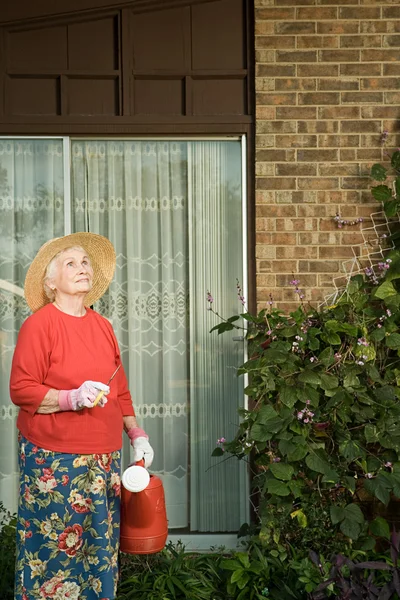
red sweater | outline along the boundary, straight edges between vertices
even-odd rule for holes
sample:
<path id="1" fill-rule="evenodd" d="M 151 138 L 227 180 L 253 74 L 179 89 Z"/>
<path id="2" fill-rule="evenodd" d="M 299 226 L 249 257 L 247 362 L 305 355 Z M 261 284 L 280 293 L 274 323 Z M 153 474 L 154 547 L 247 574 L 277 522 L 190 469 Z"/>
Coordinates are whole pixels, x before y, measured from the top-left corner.
<path id="1" fill-rule="evenodd" d="M 44 449 L 69 453 L 109 453 L 122 447 L 123 416 L 135 415 L 125 373 L 122 366 L 109 386 L 111 390 L 104 408 L 98 407 L 76 411 L 59 412 L 45 415 L 36 412 L 49 389 L 64 390 L 77 389 L 86 379 L 106 383 L 120 362 L 120 352 L 111 324 L 103 317 L 89 308 L 83 317 L 75 317 L 62 312 L 49 303 L 28 318 L 20 329 L 11 369 L 10 390 L 12 402 L 20 407 L 17 423 L 17 427 L 30 442 Z"/>

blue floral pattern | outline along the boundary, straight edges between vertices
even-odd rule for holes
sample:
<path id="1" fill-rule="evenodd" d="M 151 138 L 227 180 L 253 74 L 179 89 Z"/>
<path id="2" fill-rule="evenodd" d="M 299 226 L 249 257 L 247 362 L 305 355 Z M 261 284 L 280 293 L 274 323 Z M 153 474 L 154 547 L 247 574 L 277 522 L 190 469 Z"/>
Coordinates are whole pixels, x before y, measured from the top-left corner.
<path id="1" fill-rule="evenodd" d="M 20 495 L 17 530 L 17 554 L 15 600 L 111 600 L 115 598 L 118 579 L 118 562 L 120 511 L 120 451 L 104 454 L 78 455 L 49 451 L 39 448 L 20 436 L 19 464 L 20 468 Z"/>

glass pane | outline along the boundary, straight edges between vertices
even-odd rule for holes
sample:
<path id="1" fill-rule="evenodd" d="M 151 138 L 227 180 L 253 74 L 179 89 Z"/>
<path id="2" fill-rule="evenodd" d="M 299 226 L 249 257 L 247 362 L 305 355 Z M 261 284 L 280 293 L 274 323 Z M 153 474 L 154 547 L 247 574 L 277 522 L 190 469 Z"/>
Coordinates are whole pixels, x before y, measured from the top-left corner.
<path id="1" fill-rule="evenodd" d="M 0 293 L 0 355 L 1 359 L 0 402 L 1 411 L 0 426 L 0 498 L 12 511 L 17 509 L 17 452 L 15 418 L 16 412 L 10 400 L 8 387 L 12 356 L 19 328 L 30 312 L 23 297 L 23 285 L 27 269 L 40 246 L 49 239 L 63 235 L 64 229 L 64 202 L 63 145 L 62 140 L 18 139 L 0 139 Z"/>
<path id="2" fill-rule="evenodd" d="M 92 141 L 74 140 L 71 145 L 72 175 L 73 230 L 88 230 L 108 236 L 117 250 L 117 270 L 110 289 L 95 308 L 111 320 L 119 340 L 124 365 L 128 374 L 138 420 L 147 432 L 155 449 L 155 460 L 151 469 L 162 476 L 166 494 L 169 526 L 180 530 L 235 531 L 241 525 L 240 502 L 243 486 L 231 487 L 240 480 L 239 465 L 219 466 L 211 471 L 218 474 L 214 479 L 217 507 L 214 520 L 199 521 L 213 499 L 210 495 L 202 509 L 203 496 L 194 497 L 191 476 L 204 491 L 210 480 L 204 470 L 216 462 L 210 456 L 215 443 L 216 428 L 203 428 L 212 421 L 227 433 L 237 421 L 236 408 L 243 398 L 243 391 L 238 383 L 234 369 L 243 354 L 243 345 L 227 341 L 229 347 L 212 380 L 206 380 L 203 366 L 190 359 L 199 345 L 201 353 L 208 352 L 209 325 L 205 294 L 197 296 L 198 290 L 217 283 L 227 294 L 223 281 L 233 281 L 233 291 L 242 272 L 240 142 L 120 141 Z M 193 391 L 199 376 L 199 386 L 208 385 L 212 397 L 220 397 L 212 406 L 212 414 L 206 414 L 202 395 Z M 212 247 L 198 240 L 213 213 L 220 215 L 220 224 L 212 227 Z M 208 281 L 203 280 L 204 271 L 193 268 L 193 263 L 216 264 Z M 225 522 L 222 507 L 234 493 L 232 518 Z M 221 380 L 234 382 L 221 393 Z M 125 440 L 125 464 L 129 463 L 129 446 Z M 188 415 L 189 408 L 196 417 L 196 424 Z M 193 258 L 193 238 L 198 245 Z M 231 297 L 225 308 L 231 308 Z M 228 479 L 233 485 L 226 487 Z"/>

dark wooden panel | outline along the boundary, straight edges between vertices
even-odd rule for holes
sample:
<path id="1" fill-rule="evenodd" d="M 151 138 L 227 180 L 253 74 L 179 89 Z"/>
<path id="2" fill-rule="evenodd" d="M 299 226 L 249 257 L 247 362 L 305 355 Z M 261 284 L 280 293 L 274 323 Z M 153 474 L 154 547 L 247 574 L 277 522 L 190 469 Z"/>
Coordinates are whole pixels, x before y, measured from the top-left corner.
<path id="1" fill-rule="evenodd" d="M 67 66 L 67 30 L 65 26 L 56 26 L 29 30 L 8 32 L 6 53 L 7 59 L 7 69 L 24 69 L 28 71 L 33 71 L 51 69 L 65 69 Z"/>
<path id="2" fill-rule="evenodd" d="M 246 79 L 225 79 L 221 80 L 213 79 L 193 79 L 192 86 L 192 99 L 193 115 L 243 115 L 247 113 L 246 100 Z"/>
<path id="3" fill-rule="evenodd" d="M 134 79 L 134 114 L 151 115 L 184 115 L 184 79 Z"/>
<path id="4" fill-rule="evenodd" d="M 10 77 L 6 83 L 7 91 L 6 113 L 10 115 L 60 115 L 60 99 L 59 78 L 21 77 Z"/>
<path id="5" fill-rule="evenodd" d="M 69 115 L 85 115 L 89 116 L 102 115 L 114 116 L 119 115 L 118 83 L 117 79 L 95 78 L 88 79 L 80 78 L 69 78 L 67 83 L 68 97 L 67 103 Z"/>
<path id="6" fill-rule="evenodd" d="M 135 70 L 149 70 L 158 69 L 185 70 L 185 30 L 189 25 L 185 8 L 159 11 L 137 15 L 132 19 L 132 32 L 134 67 Z"/>
<path id="7" fill-rule="evenodd" d="M 104 71 L 118 69 L 118 43 L 117 16 L 102 19 L 77 23 L 68 25 L 68 46 L 69 68 L 73 70 L 81 70 Z"/>
<path id="8" fill-rule="evenodd" d="M 193 70 L 202 69 L 241 69 L 246 67 L 244 38 L 245 20 L 243 0 L 221 0 L 192 6 L 192 66 Z"/>

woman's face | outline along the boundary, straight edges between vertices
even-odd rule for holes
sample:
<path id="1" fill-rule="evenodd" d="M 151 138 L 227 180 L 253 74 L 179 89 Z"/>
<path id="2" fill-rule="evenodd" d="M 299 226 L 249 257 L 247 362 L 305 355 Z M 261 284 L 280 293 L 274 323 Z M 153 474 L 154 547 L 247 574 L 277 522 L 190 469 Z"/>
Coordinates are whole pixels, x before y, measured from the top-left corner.
<path id="1" fill-rule="evenodd" d="M 88 256 L 84 250 L 74 249 L 70 249 L 61 253 L 57 259 L 56 268 L 53 275 L 50 287 L 55 287 L 56 293 L 71 295 L 77 295 L 86 294 L 92 289 L 93 274 L 93 270 Z"/>

